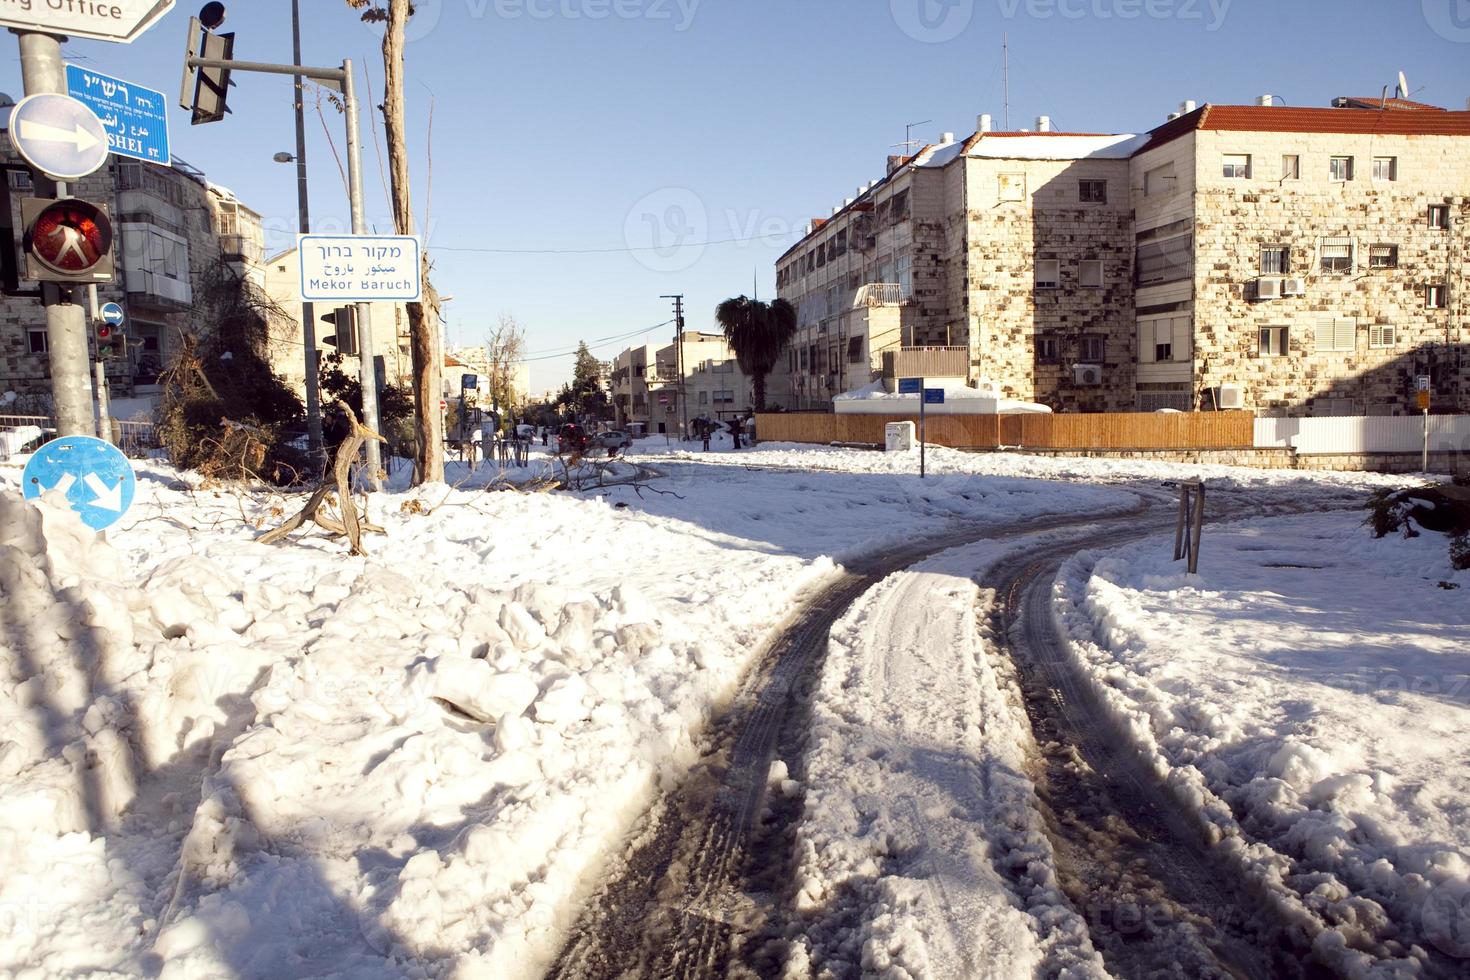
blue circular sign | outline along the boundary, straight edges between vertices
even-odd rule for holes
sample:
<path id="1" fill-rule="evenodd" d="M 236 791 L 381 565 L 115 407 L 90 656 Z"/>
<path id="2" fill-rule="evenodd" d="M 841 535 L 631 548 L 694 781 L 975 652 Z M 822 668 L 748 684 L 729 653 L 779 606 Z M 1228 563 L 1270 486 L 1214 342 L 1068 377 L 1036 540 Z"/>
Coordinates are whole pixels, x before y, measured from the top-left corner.
<path id="1" fill-rule="evenodd" d="M 74 510 L 88 526 L 100 531 L 114 524 L 131 507 L 136 491 L 136 479 L 130 462 L 122 452 L 102 440 L 91 437 L 72 436 L 55 440 L 44 445 L 31 457 L 22 474 L 24 498 L 34 499 L 49 491 L 58 490 L 64 494 Z"/>
<path id="2" fill-rule="evenodd" d="M 122 326 L 126 319 L 125 311 L 119 303 L 109 302 L 102 305 L 99 311 L 99 315 L 103 322 L 113 326 Z"/>
<path id="3" fill-rule="evenodd" d="M 15 149 L 29 164 L 53 178 L 64 181 L 78 180 L 95 172 L 105 163 L 110 150 L 107 133 L 98 117 L 88 106 L 69 96 L 56 93 L 40 93 L 22 98 L 11 113 L 9 132 Z"/>

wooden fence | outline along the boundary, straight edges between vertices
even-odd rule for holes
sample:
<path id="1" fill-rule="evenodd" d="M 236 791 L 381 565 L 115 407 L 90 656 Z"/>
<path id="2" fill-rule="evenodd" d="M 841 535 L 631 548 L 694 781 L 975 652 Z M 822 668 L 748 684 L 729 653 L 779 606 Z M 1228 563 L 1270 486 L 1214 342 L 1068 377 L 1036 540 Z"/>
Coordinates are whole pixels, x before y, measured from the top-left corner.
<path id="1" fill-rule="evenodd" d="M 1250 448 L 1254 442 L 1254 416 L 1248 412 L 1214 412 L 1210 413 L 1141 413 L 993 415 L 933 415 L 927 419 L 927 440 L 930 444 L 969 449 L 1023 448 L 1069 450 L 1169 450 Z M 826 444 L 839 443 L 883 445 L 886 423 L 918 420 L 912 415 L 896 415 L 776 413 L 757 416 L 757 437 L 762 441 Z"/>

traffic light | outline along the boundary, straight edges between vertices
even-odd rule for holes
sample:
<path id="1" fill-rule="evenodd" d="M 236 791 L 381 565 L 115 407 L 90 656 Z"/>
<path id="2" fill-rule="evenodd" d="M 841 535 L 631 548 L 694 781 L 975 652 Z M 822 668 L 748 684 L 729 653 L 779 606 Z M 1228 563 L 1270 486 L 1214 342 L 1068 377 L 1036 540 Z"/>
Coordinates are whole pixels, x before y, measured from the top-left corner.
<path id="1" fill-rule="evenodd" d="M 230 110 L 227 105 L 228 91 L 232 84 L 230 69 L 216 67 L 202 68 L 190 66 L 188 59 L 198 57 L 211 60 L 229 61 L 233 59 L 234 33 L 217 33 L 213 30 L 224 21 L 223 4 L 209 3 L 201 12 L 201 17 L 191 17 L 187 37 L 185 67 L 181 87 L 180 106 L 191 111 L 191 125 L 221 121 Z"/>
<path id="2" fill-rule="evenodd" d="M 100 360 L 110 359 L 118 354 L 121 348 L 121 337 L 117 328 L 107 323 L 99 321 L 94 324 L 94 332 L 96 343 L 96 357 Z"/>
<path id="3" fill-rule="evenodd" d="M 110 281 L 114 278 L 113 244 L 114 234 L 111 222 L 103 206 L 77 199 L 51 200 L 28 198 L 21 201 L 23 234 L 22 243 L 26 258 L 26 278 L 47 282 L 90 283 Z"/>
<path id="4" fill-rule="evenodd" d="M 331 313 L 323 314 L 321 318 L 324 322 L 331 324 L 336 328 L 336 334 L 323 337 L 323 343 L 336 347 L 339 353 L 350 356 L 356 356 L 359 352 L 356 324 L 356 311 L 353 306 L 338 307 Z"/>

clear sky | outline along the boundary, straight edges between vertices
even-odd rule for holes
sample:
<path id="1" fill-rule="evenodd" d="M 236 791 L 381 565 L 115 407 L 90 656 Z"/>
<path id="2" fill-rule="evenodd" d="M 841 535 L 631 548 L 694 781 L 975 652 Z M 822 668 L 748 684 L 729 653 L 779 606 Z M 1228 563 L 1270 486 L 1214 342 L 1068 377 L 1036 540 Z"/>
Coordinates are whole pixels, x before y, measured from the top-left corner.
<path id="1" fill-rule="evenodd" d="M 1373 95 L 1404 70 L 1417 99 L 1463 110 L 1470 94 L 1470 0 L 535 0 L 420 0 L 407 65 L 417 213 L 431 215 L 427 237 L 453 343 L 480 343 L 500 313 L 514 314 L 528 330 L 535 390 L 556 387 L 570 375 L 570 350 L 583 338 L 606 360 L 670 317 L 667 293 L 687 294 L 689 328 L 709 328 L 719 300 L 757 287 L 763 299 L 774 295 L 774 261 L 810 221 L 880 174 L 911 122 L 917 139 L 973 132 L 977 113 L 1002 114 L 1001 34 L 1009 34 L 1011 123 L 1017 129 L 1046 113 L 1064 130 L 1138 132 L 1159 124 L 1183 99 L 1240 104 L 1269 91 L 1292 105 L 1324 106 L 1336 95 Z M 174 151 L 266 216 L 269 249 L 286 248 L 295 229 L 294 167 L 271 162 L 273 152 L 295 148 L 288 78 L 238 74 L 227 121 L 194 128 L 174 109 Z M 182 0 L 158 26 L 131 46 L 76 40 L 65 47 L 68 59 L 176 95 L 186 24 L 198 0 Z M 342 0 L 304 0 L 304 60 L 333 65 L 349 56 L 370 73 L 373 106 L 380 96 L 382 69 L 377 37 Z M 236 58 L 284 62 L 290 59 L 289 0 L 233 0 L 225 28 L 237 32 Z M 347 229 L 347 198 L 315 107 L 307 118 L 316 230 Z M 377 155 L 365 157 L 370 216 L 378 229 L 392 231 Z M 5 91 L 20 97 L 18 57 L 12 44 L 5 59 Z M 430 104 L 433 108 L 432 211 L 425 207 Z M 342 117 L 325 105 L 326 124 L 340 153 Z M 671 339 L 671 327 L 659 326 L 646 341 Z"/>

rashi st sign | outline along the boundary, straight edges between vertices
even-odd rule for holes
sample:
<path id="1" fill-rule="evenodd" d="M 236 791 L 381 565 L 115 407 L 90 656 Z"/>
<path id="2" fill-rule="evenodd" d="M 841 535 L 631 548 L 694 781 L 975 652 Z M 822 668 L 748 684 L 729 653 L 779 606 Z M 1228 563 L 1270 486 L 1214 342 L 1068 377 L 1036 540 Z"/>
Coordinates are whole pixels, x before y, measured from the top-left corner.
<path id="1" fill-rule="evenodd" d="M 126 43 L 133 41 L 172 9 L 175 0 L 0 0 L 0 26 L 22 29 L 72 37 Z"/>

